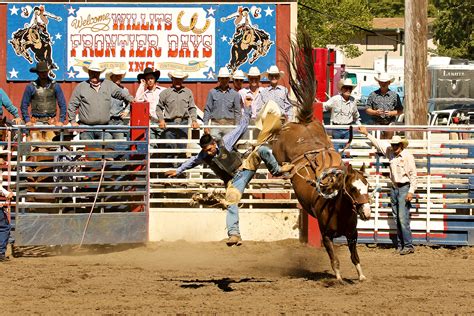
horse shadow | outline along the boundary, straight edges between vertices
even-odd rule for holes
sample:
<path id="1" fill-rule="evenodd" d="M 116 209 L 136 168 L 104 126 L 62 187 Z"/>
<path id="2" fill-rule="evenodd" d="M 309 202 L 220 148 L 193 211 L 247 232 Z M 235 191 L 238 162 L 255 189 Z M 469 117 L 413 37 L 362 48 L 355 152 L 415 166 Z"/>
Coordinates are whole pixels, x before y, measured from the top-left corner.
<path id="1" fill-rule="evenodd" d="M 330 287 L 341 284 L 335 277 L 333 274 L 328 271 L 311 271 L 305 268 L 293 268 L 288 271 L 287 276 L 292 279 L 304 279 L 310 281 L 320 282 L 326 287 Z M 349 285 L 355 284 L 354 280 L 343 278 L 344 284 L 351 284 Z"/>

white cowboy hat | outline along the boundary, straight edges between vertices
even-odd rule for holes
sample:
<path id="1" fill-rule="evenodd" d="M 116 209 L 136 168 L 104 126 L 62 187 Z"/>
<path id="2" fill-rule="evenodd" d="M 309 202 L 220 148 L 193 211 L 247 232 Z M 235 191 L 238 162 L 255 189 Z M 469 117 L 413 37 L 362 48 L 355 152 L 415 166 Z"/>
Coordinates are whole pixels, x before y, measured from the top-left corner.
<path id="1" fill-rule="evenodd" d="M 407 139 L 403 138 L 398 135 L 394 135 L 389 142 L 391 144 L 402 144 L 403 148 L 409 147 L 408 146 L 409 143 Z"/>
<path id="2" fill-rule="evenodd" d="M 232 76 L 232 75 L 228 69 L 227 67 L 221 67 L 219 70 L 219 72 L 217 76 L 219 78 L 231 78 Z"/>
<path id="3" fill-rule="evenodd" d="M 354 83 L 353 82 L 350 78 L 345 78 L 347 79 L 343 79 L 339 80 L 338 84 L 338 88 L 340 91 L 342 87 L 345 86 L 355 87 L 358 85 Z"/>
<path id="4" fill-rule="evenodd" d="M 185 79 L 188 78 L 188 74 L 180 70 L 173 70 L 168 73 L 169 78 Z"/>
<path id="5" fill-rule="evenodd" d="M 393 83 L 395 79 L 394 76 L 390 75 L 389 74 L 384 72 L 385 73 L 380 73 L 379 75 L 374 77 L 375 80 L 379 82 L 388 82 Z"/>
<path id="6" fill-rule="evenodd" d="M 248 77 L 261 77 L 261 73 L 259 69 L 255 66 L 250 68 L 248 73 L 245 75 Z"/>
<path id="7" fill-rule="evenodd" d="M 245 75 L 243 71 L 239 69 L 234 72 L 232 77 L 235 81 L 237 79 L 244 80 L 245 80 Z"/>
<path id="8" fill-rule="evenodd" d="M 268 78 L 268 75 L 272 74 L 273 75 L 280 75 L 280 76 L 284 75 L 284 72 L 279 70 L 279 68 L 275 65 L 273 65 L 269 67 L 269 69 L 264 73 Z"/>
<path id="9" fill-rule="evenodd" d="M 92 61 L 88 66 L 87 64 L 83 66 L 83 71 L 87 73 L 89 71 L 93 71 L 102 73 L 103 72 L 107 69 L 103 66 L 97 61 Z"/>
<path id="10" fill-rule="evenodd" d="M 268 114 L 274 114 L 278 116 L 279 118 L 281 115 L 281 111 L 279 106 L 275 101 L 271 100 L 269 100 L 259 112 L 257 115 L 255 122 L 255 126 L 259 129 L 261 130 L 263 126 L 263 122 Z"/>
<path id="11" fill-rule="evenodd" d="M 120 68 L 120 67 L 116 67 L 112 69 L 107 71 L 105 75 L 106 79 L 111 80 L 111 76 L 113 75 L 117 75 L 126 76 L 124 75 L 128 72 L 125 70 Z"/>

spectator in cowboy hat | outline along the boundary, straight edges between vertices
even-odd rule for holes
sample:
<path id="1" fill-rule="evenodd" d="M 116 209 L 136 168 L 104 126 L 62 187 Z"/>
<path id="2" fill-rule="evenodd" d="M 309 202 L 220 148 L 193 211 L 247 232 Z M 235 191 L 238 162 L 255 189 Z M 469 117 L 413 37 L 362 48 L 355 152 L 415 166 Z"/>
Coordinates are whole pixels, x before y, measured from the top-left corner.
<path id="1" fill-rule="evenodd" d="M 229 87 L 229 82 L 232 75 L 226 67 L 223 67 L 219 69 L 218 78 L 219 85 L 209 91 L 206 104 L 204 110 L 204 114 L 203 123 L 206 125 L 212 124 L 213 125 L 236 125 L 240 122 L 241 114 L 241 101 L 239 93 Z M 227 130 L 219 128 L 212 128 L 212 130 L 205 128 L 203 132 L 207 134 L 211 133 L 213 137 L 219 139 L 224 135 Z"/>
<path id="2" fill-rule="evenodd" d="M 62 90 L 59 83 L 56 82 L 49 77 L 50 68 L 45 61 L 39 61 L 36 66 L 30 69 L 30 72 L 35 73 L 39 76 L 37 79 L 26 86 L 21 103 L 21 110 L 23 118 L 28 127 L 37 123 L 42 123 L 51 125 L 62 126 L 66 120 L 67 104 Z M 58 105 L 60 114 L 59 121 L 56 120 L 57 110 Z M 27 109 L 31 104 L 32 109 L 31 112 L 31 119 Z"/>
<path id="3" fill-rule="evenodd" d="M 243 71 L 239 69 L 234 72 L 232 78 L 233 87 L 238 93 L 242 88 L 242 86 L 245 79 L 245 75 Z"/>
<path id="4" fill-rule="evenodd" d="M 284 115 L 287 121 L 291 121 L 293 118 L 293 108 L 288 96 L 288 89 L 281 85 L 277 84 L 284 72 L 280 71 L 276 65 L 272 65 L 264 74 L 270 81 L 270 86 L 262 89 L 261 93 L 261 97 L 257 105 L 257 113 L 261 110 L 266 103 L 271 100 L 277 103 L 281 110 L 282 115 Z"/>
<path id="5" fill-rule="evenodd" d="M 97 125 L 109 125 L 112 99 L 113 98 L 131 103 L 134 99 L 128 92 L 109 80 L 100 81 L 100 75 L 106 70 L 98 61 L 93 61 L 88 65 L 84 65 L 83 70 L 89 74 L 89 79 L 77 85 L 72 94 L 68 108 L 68 116 L 69 120 L 73 126 L 86 125 L 92 126 Z M 80 133 L 80 138 L 84 140 L 97 139 L 112 139 L 112 135 L 108 132 L 97 130 L 86 131 Z M 78 119 L 76 122 L 76 112 L 78 112 Z"/>
<path id="6" fill-rule="evenodd" d="M 128 124 L 126 124 L 124 118 L 127 117 L 130 112 L 130 103 L 125 100 L 122 100 L 112 97 L 111 109 L 110 116 L 109 125 L 120 125 L 124 126 Z M 128 89 L 122 85 L 122 81 L 126 74 L 126 70 L 120 67 L 116 67 L 112 69 L 107 71 L 105 75 L 106 79 L 111 81 L 119 87 L 128 93 Z M 125 137 L 124 132 L 111 132 L 113 139 L 124 139 Z"/>
<path id="7" fill-rule="evenodd" d="M 400 255 L 406 255 L 414 252 L 414 248 L 412 240 L 412 235 L 410 225 L 410 213 L 411 201 L 417 188 L 417 172 L 414 157 L 409 151 L 405 150 L 408 146 L 408 140 L 404 139 L 397 135 L 393 136 L 390 141 L 380 140 L 369 134 L 365 126 L 360 126 L 359 130 L 362 134 L 366 135 L 375 147 L 383 153 L 389 160 L 390 178 L 392 183 L 391 190 L 391 205 L 393 215 L 397 229 L 397 250 Z"/>
<path id="8" fill-rule="evenodd" d="M 369 95 L 366 110 L 367 114 L 372 116 L 373 123 L 377 125 L 388 125 L 396 120 L 396 116 L 397 116 L 403 113 L 403 107 L 400 98 L 396 92 L 389 89 L 389 85 L 396 79 L 387 73 L 382 73 L 375 77 L 375 79 L 379 84 L 380 88 Z M 381 138 L 388 139 L 393 136 L 393 131 L 384 131 Z"/>
<path id="9" fill-rule="evenodd" d="M 172 124 L 176 125 L 187 126 L 189 121 L 191 121 L 191 128 L 199 128 L 199 125 L 197 121 L 197 111 L 192 91 L 183 84 L 184 80 L 188 78 L 188 74 L 179 70 L 169 71 L 168 75 L 172 81 L 172 86 L 161 92 L 156 112 L 159 122 L 159 126 L 163 131 L 161 135 L 162 139 L 188 139 L 188 127 L 176 128 L 167 128 L 167 124 Z M 169 149 L 182 149 L 186 148 L 186 144 L 178 144 L 170 142 L 164 146 Z M 168 157 L 172 157 L 174 155 L 168 155 Z"/>
<path id="10" fill-rule="evenodd" d="M 136 101 L 149 102 L 149 108 L 150 122 L 154 124 L 158 123 L 159 121 L 157 114 L 157 109 L 160 95 L 166 88 L 159 86 L 157 81 L 160 77 L 160 71 L 149 68 L 145 68 L 144 72 L 139 74 L 137 78 L 140 83 L 136 93 Z M 159 139 L 162 132 L 162 129 L 152 128 L 150 130 L 150 139 Z"/>
<path id="11" fill-rule="evenodd" d="M 340 93 L 332 97 L 327 101 L 323 103 L 323 111 L 331 111 L 331 120 L 330 118 L 331 125 L 353 125 L 351 124 L 361 125 L 361 121 L 357 106 L 356 100 L 351 95 L 353 90 L 357 85 L 349 78 L 342 79 L 338 82 L 338 86 Z M 349 131 L 345 129 L 341 130 L 335 129 L 331 131 L 333 139 L 347 139 L 349 135 Z M 334 145 L 334 146 L 337 151 L 345 145 L 338 143 Z"/>
<path id="12" fill-rule="evenodd" d="M 259 69 L 255 66 L 250 68 L 248 73 L 246 75 L 248 79 L 249 83 L 248 88 L 244 88 L 239 91 L 242 101 L 241 103 L 244 104 L 247 100 L 251 100 L 251 114 L 252 114 L 251 118 L 254 120 L 257 115 L 257 106 L 260 101 L 262 88 L 260 86 L 260 80 L 262 75 Z"/>

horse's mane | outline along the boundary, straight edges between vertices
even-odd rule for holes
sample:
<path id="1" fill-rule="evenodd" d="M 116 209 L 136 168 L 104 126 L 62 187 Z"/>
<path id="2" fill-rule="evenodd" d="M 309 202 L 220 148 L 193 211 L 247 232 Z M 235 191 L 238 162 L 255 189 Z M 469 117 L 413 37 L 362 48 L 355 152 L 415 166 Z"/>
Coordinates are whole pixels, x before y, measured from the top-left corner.
<path id="1" fill-rule="evenodd" d="M 298 123 L 307 124 L 313 120 L 313 106 L 316 90 L 316 86 L 314 68 L 314 63 L 312 51 L 312 43 L 311 38 L 308 32 L 300 28 L 297 32 L 294 38 L 290 40 L 290 55 L 283 53 L 283 55 L 288 72 L 290 86 L 295 95 L 296 99 L 292 104 L 298 109 L 297 114 Z"/>

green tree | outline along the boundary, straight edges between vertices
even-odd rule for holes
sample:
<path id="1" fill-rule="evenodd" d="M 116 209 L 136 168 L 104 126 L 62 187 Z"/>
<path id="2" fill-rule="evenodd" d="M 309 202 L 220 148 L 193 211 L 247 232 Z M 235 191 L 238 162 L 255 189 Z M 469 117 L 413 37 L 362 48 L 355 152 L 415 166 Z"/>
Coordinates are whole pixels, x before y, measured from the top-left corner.
<path id="1" fill-rule="evenodd" d="M 356 46 L 351 44 L 351 41 L 360 34 L 360 30 L 356 26 L 371 29 L 372 16 L 365 1 L 355 0 L 303 0 L 298 8 L 298 24 L 309 32 L 312 38 L 314 47 L 325 47 L 328 45 L 335 45 L 342 49 L 347 57 L 352 58 L 362 55 L 360 51 Z"/>
<path id="2" fill-rule="evenodd" d="M 374 17 L 404 17 L 404 0 L 368 0 L 368 6 L 370 10 Z"/>
<path id="3" fill-rule="evenodd" d="M 438 11 L 433 26 L 433 37 L 437 42 L 438 46 L 436 54 L 456 58 L 466 58 L 470 60 L 474 60 L 474 33 L 472 27 L 474 19 L 474 4 L 472 1 L 460 0 L 432 0 Z"/>

